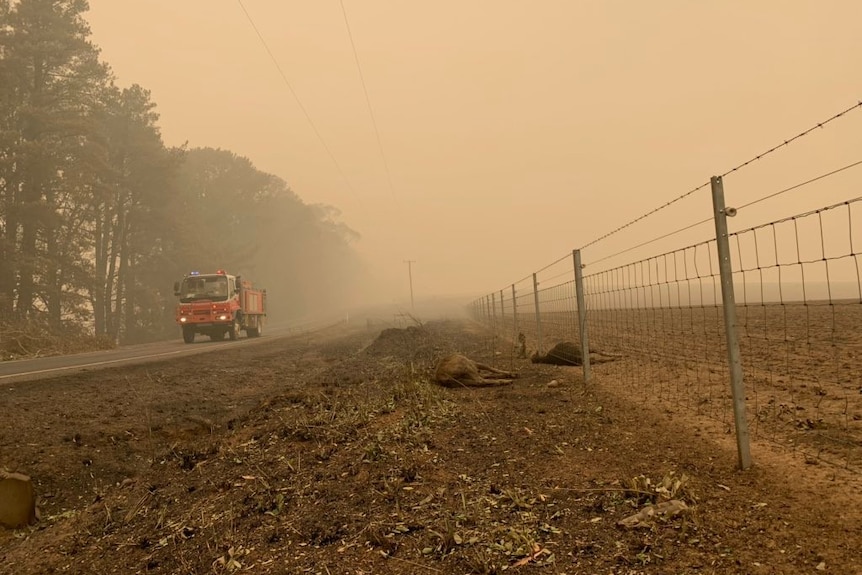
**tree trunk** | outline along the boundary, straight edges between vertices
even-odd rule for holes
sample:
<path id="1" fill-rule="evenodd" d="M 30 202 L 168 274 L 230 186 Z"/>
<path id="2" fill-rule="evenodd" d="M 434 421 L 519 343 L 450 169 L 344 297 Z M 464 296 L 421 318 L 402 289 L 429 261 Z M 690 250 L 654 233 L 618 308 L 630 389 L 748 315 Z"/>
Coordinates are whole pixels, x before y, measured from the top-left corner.
<path id="1" fill-rule="evenodd" d="M 14 306 L 18 256 L 18 239 L 19 231 L 18 208 L 19 196 L 15 163 L 11 162 L 2 175 L 5 184 L 2 191 L 5 197 L 4 206 L 5 224 L 0 232 L 0 319 L 6 319 L 11 318 Z"/>
<path id="2" fill-rule="evenodd" d="M 122 284 L 120 275 L 123 262 L 122 260 L 124 248 L 126 227 L 125 200 L 125 193 L 118 190 L 115 196 L 116 209 L 110 242 L 110 254 L 108 260 L 107 287 L 106 296 L 107 324 L 107 333 L 115 342 L 118 338 L 120 326 L 122 294 Z"/>
<path id="3" fill-rule="evenodd" d="M 58 230 L 58 219 L 55 192 L 50 186 L 46 192 L 46 208 L 50 212 L 45 214 L 46 256 L 47 267 L 45 281 L 45 295 L 47 303 L 48 321 L 53 329 L 60 330 L 62 323 L 62 284 L 61 279 L 62 275 L 63 260 L 57 236 Z"/>
<path id="4" fill-rule="evenodd" d="M 37 55 L 33 60 L 32 108 L 26 121 L 23 132 L 23 145 L 30 148 L 29 161 L 24 166 L 22 181 L 22 209 L 20 223 L 22 231 L 22 238 L 20 247 L 21 261 L 19 267 L 20 275 L 16 308 L 17 315 L 21 318 L 29 317 L 33 309 L 35 276 L 37 272 L 37 238 L 40 225 L 40 204 L 42 196 L 43 175 L 41 172 L 43 168 L 42 156 L 44 152 L 40 149 L 41 123 L 34 111 L 42 109 L 42 95 L 44 84 L 44 62 Z"/>
<path id="5" fill-rule="evenodd" d="M 125 297 L 124 312 L 125 326 L 124 330 L 125 340 L 128 340 L 134 337 L 136 329 L 136 265 L 136 258 L 134 253 L 129 253 L 125 250 L 128 254 L 127 259 L 126 272 L 124 275 L 124 289 Z"/>
<path id="6" fill-rule="evenodd" d="M 94 317 L 94 329 L 97 336 L 106 335 L 108 331 L 108 279 L 107 275 L 108 263 L 108 234 L 106 230 L 110 229 L 109 209 L 107 202 L 101 201 L 94 211 L 95 216 L 94 245 L 95 256 L 94 267 L 94 276 L 92 296 L 92 301 Z"/>

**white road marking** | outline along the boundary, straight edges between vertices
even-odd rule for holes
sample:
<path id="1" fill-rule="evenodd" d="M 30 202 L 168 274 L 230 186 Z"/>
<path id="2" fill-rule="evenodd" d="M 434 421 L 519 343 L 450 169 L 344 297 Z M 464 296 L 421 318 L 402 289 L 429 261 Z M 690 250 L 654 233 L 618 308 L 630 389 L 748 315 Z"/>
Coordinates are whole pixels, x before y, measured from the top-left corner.
<path id="1" fill-rule="evenodd" d="M 107 365 L 115 363 L 125 362 L 139 360 L 168 356 L 190 351 L 186 349 L 180 349 L 180 350 L 140 356 L 134 356 L 110 360 L 58 367 L 4 375 L 0 376 L 0 380 L 18 377 L 48 373 L 58 371 L 62 371 Z M 235 342 L 206 346 L 208 350 L 230 345 L 235 345 Z"/>

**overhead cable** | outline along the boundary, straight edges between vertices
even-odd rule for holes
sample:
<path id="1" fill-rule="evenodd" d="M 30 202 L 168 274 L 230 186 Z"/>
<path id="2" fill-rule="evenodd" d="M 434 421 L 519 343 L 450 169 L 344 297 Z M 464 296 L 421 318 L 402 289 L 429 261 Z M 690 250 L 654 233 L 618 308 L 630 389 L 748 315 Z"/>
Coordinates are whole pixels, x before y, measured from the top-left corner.
<path id="1" fill-rule="evenodd" d="M 390 192 L 394 197 L 395 193 L 387 158 L 385 153 L 376 118 L 371 103 L 362 69 L 353 37 L 347 14 L 343 0 L 340 0 L 340 3 L 345 23 L 352 48 L 354 57 L 364 93 L 365 99 L 375 132 L 376 138 L 388 181 Z"/>
<path id="2" fill-rule="evenodd" d="M 237 1 L 247 19 L 277 70 L 281 78 L 294 98 L 296 102 L 318 139 L 349 188 L 352 189 L 350 183 L 337 159 L 325 141 L 306 108 L 303 104 L 260 31 L 254 21 L 252 17 L 241 0 Z"/>

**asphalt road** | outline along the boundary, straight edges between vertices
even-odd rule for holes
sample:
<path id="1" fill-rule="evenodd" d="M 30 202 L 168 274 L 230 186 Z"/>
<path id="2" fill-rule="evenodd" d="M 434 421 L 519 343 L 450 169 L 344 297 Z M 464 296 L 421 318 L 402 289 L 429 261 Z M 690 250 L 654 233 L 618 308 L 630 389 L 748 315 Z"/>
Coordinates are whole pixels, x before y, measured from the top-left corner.
<path id="1" fill-rule="evenodd" d="M 125 365 L 131 365 L 216 351 L 231 346 L 253 345 L 270 341 L 275 338 L 287 337 L 310 330 L 304 327 L 279 326 L 274 328 L 269 326 L 262 336 L 257 338 L 240 337 L 237 341 L 210 341 L 208 337 L 199 336 L 194 344 L 185 344 L 181 339 L 144 344 L 124 346 L 115 349 L 77 354 L 7 361 L 0 362 L 0 386 L 4 383 L 36 380 L 76 372 Z"/>

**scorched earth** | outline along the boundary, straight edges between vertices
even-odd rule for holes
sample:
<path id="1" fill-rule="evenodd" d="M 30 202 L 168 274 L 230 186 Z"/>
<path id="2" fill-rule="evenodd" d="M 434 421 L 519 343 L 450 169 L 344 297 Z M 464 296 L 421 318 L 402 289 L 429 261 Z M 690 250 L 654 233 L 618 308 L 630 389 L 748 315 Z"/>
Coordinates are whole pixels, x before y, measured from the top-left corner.
<path id="1" fill-rule="evenodd" d="M 161 363 L 102 370 L 3 386 L 0 425 L 0 467 L 33 476 L 41 520 L 30 528 L 0 531 L 0 573 L 22 575 L 52 573 L 162 573 L 477 574 L 512 573 L 585 574 L 862 573 L 862 537 L 860 476 L 824 465 L 808 465 L 796 456 L 754 444 L 754 468 L 738 472 L 733 439 L 718 425 L 611 393 L 602 387 L 602 366 L 595 367 L 595 382 L 585 387 L 579 368 L 529 364 L 470 321 L 450 320 L 394 328 L 378 324 L 340 325 L 300 336 L 260 338 L 259 343 Z M 446 389 L 430 382 L 435 360 L 453 351 L 520 375 L 511 386 Z"/>

